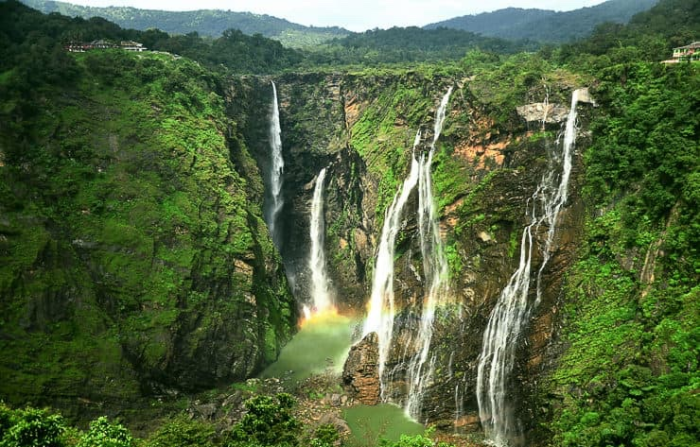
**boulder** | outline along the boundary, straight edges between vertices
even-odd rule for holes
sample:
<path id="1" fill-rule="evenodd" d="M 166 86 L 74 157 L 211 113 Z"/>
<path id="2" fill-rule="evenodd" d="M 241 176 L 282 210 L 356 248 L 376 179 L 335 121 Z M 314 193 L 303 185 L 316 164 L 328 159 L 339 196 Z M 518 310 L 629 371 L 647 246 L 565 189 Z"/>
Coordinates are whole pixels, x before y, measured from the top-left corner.
<path id="1" fill-rule="evenodd" d="M 368 405 L 375 405 L 379 403 L 381 391 L 379 373 L 379 364 L 378 337 L 376 333 L 372 332 L 366 336 L 358 343 L 352 347 L 345 363 L 342 377 L 345 389 L 349 395 L 361 403 Z"/>

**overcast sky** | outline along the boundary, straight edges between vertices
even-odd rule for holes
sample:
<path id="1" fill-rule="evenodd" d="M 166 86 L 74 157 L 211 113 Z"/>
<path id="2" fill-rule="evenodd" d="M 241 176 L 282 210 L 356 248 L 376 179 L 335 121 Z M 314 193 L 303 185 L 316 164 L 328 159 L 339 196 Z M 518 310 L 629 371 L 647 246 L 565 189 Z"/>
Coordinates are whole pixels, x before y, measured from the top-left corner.
<path id="1" fill-rule="evenodd" d="M 458 16 L 496 10 L 508 7 L 535 8 L 557 10 L 569 10 L 603 3 L 604 0 L 195 0 L 62 0 L 71 3 L 92 6 L 131 6 L 144 9 L 154 9 L 178 11 L 201 9 L 221 9 L 235 11 L 246 11 L 275 16 L 305 25 L 322 26 L 340 26 L 355 31 L 396 26 L 420 26 Z"/>

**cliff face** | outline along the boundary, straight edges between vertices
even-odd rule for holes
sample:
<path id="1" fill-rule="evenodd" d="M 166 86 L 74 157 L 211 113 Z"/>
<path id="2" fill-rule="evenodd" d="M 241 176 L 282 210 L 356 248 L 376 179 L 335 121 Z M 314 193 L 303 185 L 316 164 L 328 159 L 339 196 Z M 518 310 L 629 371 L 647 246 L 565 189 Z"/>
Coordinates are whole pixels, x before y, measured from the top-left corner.
<path id="1" fill-rule="evenodd" d="M 341 309 L 363 313 L 369 297 L 376 250 L 387 208 L 407 174 L 416 130 L 424 132 L 417 151 L 428 151 L 436 105 L 449 86 L 454 86 L 443 132 L 438 142 L 432 170 L 441 231 L 450 270 L 449 285 L 453 305 L 440 310 L 430 351 L 436 358 L 434 378 L 425 391 L 422 419 L 447 429 L 479 430 L 475 393 L 476 369 L 486 323 L 500 293 L 518 266 L 521 232 L 528 222 L 526 207 L 548 165 L 547 160 L 569 107 L 556 105 L 557 114 L 549 115 L 545 129 L 540 122 L 528 123 L 515 110 L 505 111 L 490 98 L 496 86 L 477 79 L 405 71 L 376 74 L 320 75 L 285 75 L 275 79 L 279 95 L 285 165 L 284 192 L 286 200 L 282 254 L 301 301 L 306 300 L 309 210 L 313 181 L 319 170 L 328 166 L 326 247 L 337 300 Z M 581 161 L 577 154 L 568 202 L 563 209 L 552 255 L 543 274 L 543 296 L 518 346 L 512 399 L 527 431 L 535 426 L 536 412 L 533 398 L 539 374 L 557 354 L 551 344 L 556 335 L 563 274 L 574 258 L 584 219 L 579 197 Z M 390 399 L 400 403 L 406 399 L 406 387 L 400 363 L 409 335 L 417 329 L 422 298 L 425 293 L 416 214 L 417 192 L 409 199 L 396 249 L 394 289 L 399 309 L 394 325 L 395 343 L 390 352 L 387 369 L 396 369 Z M 552 103 L 569 104 L 574 85 L 568 79 L 555 77 L 548 86 L 532 86 L 521 95 L 522 104 L 541 102 L 547 94 Z M 255 124 L 245 131 L 258 164 L 265 166 L 269 149 L 262 130 Z M 260 110 L 270 100 L 271 90 L 266 81 L 246 90 L 250 99 L 257 95 Z M 547 229 L 535 235 L 534 272 L 542 262 L 541 248 Z M 582 122 L 588 118 L 583 104 Z M 262 111 L 254 123 L 265 117 Z"/>
<path id="2" fill-rule="evenodd" d="M 59 88 L 38 93 L 41 106 L 30 119 L 20 116 L 2 132 L 0 175 L 0 372 L 0 395 L 8 404 L 52 404 L 83 416 L 118 408 L 134 408 L 141 397 L 199 390 L 248 377 L 275 358 L 296 324 L 296 309 L 277 254 L 267 234 L 258 197 L 262 195 L 262 179 L 235 125 L 225 114 L 216 79 L 192 62 L 163 55 L 138 56 L 106 52 L 79 55 L 76 79 Z"/>

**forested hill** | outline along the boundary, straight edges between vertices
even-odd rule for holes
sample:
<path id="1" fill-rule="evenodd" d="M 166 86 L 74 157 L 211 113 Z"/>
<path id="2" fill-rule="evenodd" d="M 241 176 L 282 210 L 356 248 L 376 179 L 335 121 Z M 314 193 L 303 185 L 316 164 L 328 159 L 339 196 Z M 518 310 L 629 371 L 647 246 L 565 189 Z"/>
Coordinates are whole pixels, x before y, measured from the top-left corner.
<path id="1" fill-rule="evenodd" d="M 70 3 L 45 0 L 21 0 L 26 4 L 45 13 L 57 12 L 68 16 L 85 18 L 102 17 L 123 27 L 144 30 L 155 28 L 174 34 L 186 34 L 195 32 L 203 36 L 220 37 L 226 29 L 237 29 L 248 35 L 260 34 L 278 40 L 289 46 L 304 46 L 347 35 L 350 31 L 337 27 L 309 27 L 264 14 L 218 10 L 170 11 L 139 9 L 131 7 L 95 7 L 75 5 Z"/>
<path id="2" fill-rule="evenodd" d="M 637 13 L 647 10 L 656 4 L 659 0 L 610 0 L 601 4 L 566 12 L 557 12 L 548 10 L 532 9 L 508 8 L 492 12 L 475 15 L 467 15 L 427 25 L 425 29 L 433 29 L 443 27 L 464 30 L 489 36 L 511 39 L 528 39 L 546 42 L 565 42 L 588 36 L 597 25 L 605 22 L 626 23 Z"/>
<path id="3" fill-rule="evenodd" d="M 331 41 L 323 48 L 308 54 L 309 61 L 318 65 L 339 64 L 352 64 L 377 65 L 420 62 L 455 61 L 462 59 L 468 50 L 478 49 L 496 54 L 511 54 L 521 51 L 537 50 L 537 43 L 522 41 L 511 41 L 503 39 L 478 35 L 471 32 L 444 28 L 429 30 L 416 27 L 394 27 L 386 30 L 373 30 L 350 35 L 344 38 Z"/>
<path id="4" fill-rule="evenodd" d="M 216 67 L 235 73 L 270 73 L 299 65 L 304 57 L 297 50 L 284 48 L 280 42 L 259 35 L 249 36 L 238 30 L 228 30 L 219 38 L 205 41 L 195 33 L 186 35 L 171 35 L 156 29 L 144 31 L 125 29 L 100 17 L 94 17 L 88 20 L 81 18 L 72 18 L 58 14 L 43 14 L 26 6 L 15 0 L 0 3 L 2 23 L 0 30 L 0 42 L 5 42 L 0 51 L 2 58 L 1 66 L 12 66 L 13 61 L 26 59 L 32 64 L 39 65 L 39 61 L 47 58 L 62 59 L 63 47 L 70 42 L 87 42 L 100 39 L 116 42 L 123 40 L 135 40 L 141 42 L 150 50 L 164 51 L 187 57 L 210 67 Z M 38 71 L 32 75 L 40 76 Z"/>

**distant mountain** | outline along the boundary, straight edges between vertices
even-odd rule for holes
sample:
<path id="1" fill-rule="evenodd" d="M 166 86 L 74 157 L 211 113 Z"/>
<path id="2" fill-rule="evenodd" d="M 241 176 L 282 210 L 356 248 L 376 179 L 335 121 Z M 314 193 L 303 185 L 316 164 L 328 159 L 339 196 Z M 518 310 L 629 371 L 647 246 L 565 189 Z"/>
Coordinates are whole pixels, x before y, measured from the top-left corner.
<path id="1" fill-rule="evenodd" d="M 588 36 L 597 25 L 606 22 L 627 23 L 631 17 L 640 12 L 645 11 L 657 4 L 659 0 L 610 0 L 595 6 L 583 8 L 566 12 L 557 12 L 548 10 L 532 9 L 509 8 L 483 14 L 462 16 L 427 25 L 423 28 L 432 29 L 443 27 L 464 30 L 488 36 L 510 39 L 530 39 L 545 42 L 558 43 L 565 42 Z"/>
<path id="2" fill-rule="evenodd" d="M 144 30 L 155 28 L 174 34 L 185 34 L 196 32 L 203 36 L 220 37 L 226 29 L 237 29 L 248 35 L 258 34 L 278 40 L 287 46 L 300 47 L 311 45 L 348 35 L 350 31 L 337 27 L 309 27 L 271 16 L 250 13 L 219 10 L 201 10 L 181 12 L 139 9 L 131 7 L 95 7 L 74 5 L 70 3 L 47 0 L 20 0 L 25 4 L 44 13 L 56 12 L 64 15 L 87 18 L 102 17 L 125 28 Z"/>

